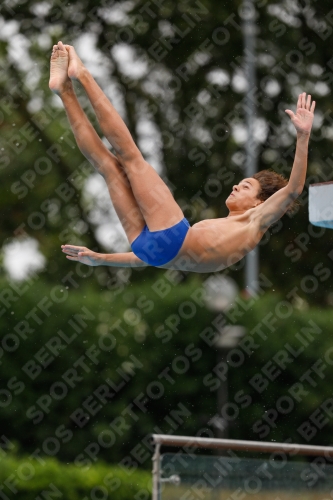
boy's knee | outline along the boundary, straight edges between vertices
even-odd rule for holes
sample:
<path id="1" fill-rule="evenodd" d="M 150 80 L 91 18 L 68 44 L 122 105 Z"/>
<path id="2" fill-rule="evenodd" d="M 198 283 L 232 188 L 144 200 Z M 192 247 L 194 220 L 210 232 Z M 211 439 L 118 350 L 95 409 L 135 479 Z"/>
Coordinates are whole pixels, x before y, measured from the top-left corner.
<path id="1" fill-rule="evenodd" d="M 128 153 L 121 155 L 119 159 L 121 164 L 130 177 L 133 174 L 143 174 L 149 169 L 149 165 L 143 158 L 140 152 L 136 153 Z"/>

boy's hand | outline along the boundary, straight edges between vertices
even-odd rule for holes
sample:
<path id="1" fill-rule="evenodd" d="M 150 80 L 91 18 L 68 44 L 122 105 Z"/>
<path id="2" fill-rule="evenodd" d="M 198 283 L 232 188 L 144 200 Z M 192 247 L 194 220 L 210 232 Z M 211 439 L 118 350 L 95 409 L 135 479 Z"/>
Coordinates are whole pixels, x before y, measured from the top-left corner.
<path id="1" fill-rule="evenodd" d="M 67 254 L 66 258 L 70 260 L 77 261 L 84 264 L 91 266 L 96 266 L 100 265 L 100 254 L 94 252 L 85 247 L 70 245 L 62 245 L 61 247 L 63 252 Z"/>
<path id="2" fill-rule="evenodd" d="M 296 129 L 297 133 L 305 135 L 310 135 L 311 130 L 314 116 L 314 111 L 316 103 L 315 101 L 311 101 L 311 95 L 307 96 L 305 92 L 300 94 L 298 99 L 297 106 L 296 115 L 290 110 L 288 109 L 284 111 L 290 116 L 292 122 Z"/>

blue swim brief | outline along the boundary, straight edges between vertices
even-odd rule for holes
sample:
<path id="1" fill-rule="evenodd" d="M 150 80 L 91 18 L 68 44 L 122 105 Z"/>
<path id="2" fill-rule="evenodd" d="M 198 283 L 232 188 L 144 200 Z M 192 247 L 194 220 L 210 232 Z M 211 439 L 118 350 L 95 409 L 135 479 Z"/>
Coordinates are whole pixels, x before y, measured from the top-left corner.
<path id="1" fill-rule="evenodd" d="M 190 225 L 186 218 L 183 218 L 179 223 L 167 229 L 156 231 L 149 231 L 149 230 L 146 224 L 139 236 L 133 241 L 131 245 L 133 253 L 143 261 L 153 266 L 160 266 L 165 264 L 172 260 L 178 253 L 184 241 Z"/>

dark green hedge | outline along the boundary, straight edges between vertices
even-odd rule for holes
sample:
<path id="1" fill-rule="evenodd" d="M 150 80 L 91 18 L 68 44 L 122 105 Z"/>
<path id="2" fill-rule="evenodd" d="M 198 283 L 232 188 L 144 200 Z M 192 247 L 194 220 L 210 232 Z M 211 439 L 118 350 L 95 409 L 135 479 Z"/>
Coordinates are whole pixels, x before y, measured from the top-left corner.
<path id="1" fill-rule="evenodd" d="M 23 457 L 19 458 L 12 454 L 7 454 L 0 459 L 0 481 L 5 498 L 20 500 L 28 500 L 61 498 L 65 500 L 98 500 L 111 498 L 115 500 L 148 500 L 151 496 L 151 474 L 145 471 L 135 471 L 129 476 L 127 472 L 119 468 L 102 463 L 96 463 L 88 471 L 79 468 L 72 464 L 61 463 L 54 458 L 39 458 L 39 460 Z"/>

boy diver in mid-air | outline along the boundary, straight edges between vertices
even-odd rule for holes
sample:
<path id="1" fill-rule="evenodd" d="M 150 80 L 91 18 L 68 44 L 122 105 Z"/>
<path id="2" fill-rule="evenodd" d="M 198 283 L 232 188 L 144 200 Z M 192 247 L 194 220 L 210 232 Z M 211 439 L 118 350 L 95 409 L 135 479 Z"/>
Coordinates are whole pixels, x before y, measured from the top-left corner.
<path id="1" fill-rule="evenodd" d="M 100 254 L 80 246 L 62 245 L 62 251 L 67 254 L 68 259 L 93 266 L 101 265 L 123 267 L 141 267 L 149 265 L 165 269 L 173 269 L 203 273 L 220 271 L 240 260 L 257 245 L 266 231 L 290 209 L 303 189 L 306 176 L 309 139 L 314 116 L 315 102 L 305 92 L 298 97 L 296 115 L 290 110 L 286 110 L 297 132 L 296 153 L 289 181 L 274 172 L 262 171 L 234 186 L 232 192 L 225 202 L 230 212 L 226 218 L 202 220 L 191 227 L 169 189 L 151 165 L 146 162 L 133 140 L 124 122 L 81 61 L 72 47 L 59 42 L 53 49 L 51 61 L 50 89 L 58 95 L 62 100 L 79 149 L 104 178 L 107 184 L 113 204 L 133 251 L 126 253 Z M 116 156 L 110 152 L 95 131 L 77 100 L 71 80 L 78 80 L 85 90 L 97 116 L 103 133 L 114 149 Z"/>

